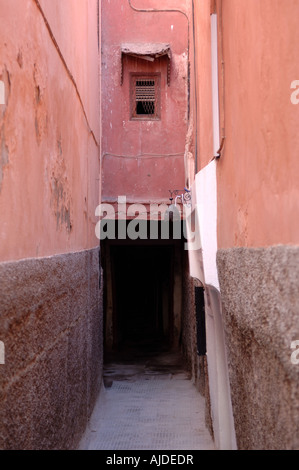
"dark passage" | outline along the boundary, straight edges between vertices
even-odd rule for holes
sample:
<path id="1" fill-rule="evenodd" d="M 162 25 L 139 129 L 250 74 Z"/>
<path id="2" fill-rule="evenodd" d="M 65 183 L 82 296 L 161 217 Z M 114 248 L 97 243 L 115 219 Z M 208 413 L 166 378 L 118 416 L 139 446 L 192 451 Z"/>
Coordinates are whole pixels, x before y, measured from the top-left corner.
<path id="1" fill-rule="evenodd" d="M 166 346 L 171 342 L 172 317 L 172 246 L 147 246 L 115 246 L 111 248 L 114 283 L 113 287 L 114 309 L 114 343 L 118 350 L 129 347 L 141 350 Z"/>

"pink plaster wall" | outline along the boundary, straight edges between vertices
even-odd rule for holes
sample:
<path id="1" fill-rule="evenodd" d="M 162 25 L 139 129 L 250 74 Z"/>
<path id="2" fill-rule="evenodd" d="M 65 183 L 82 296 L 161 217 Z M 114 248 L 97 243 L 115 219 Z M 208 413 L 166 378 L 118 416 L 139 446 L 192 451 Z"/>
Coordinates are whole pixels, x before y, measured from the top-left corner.
<path id="1" fill-rule="evenodd" d="M 277 244 L 298 244 L 299 234 L 298 214 L 299 210 L 299 135 L 298 131 L 299 113 L 299 105 L 291 104 L 291 82 L 299 79 L 298 70 L 298 49 L 299 31 L 298 27 L 299 9 L 299 0 L 226 0 L 222 2 L 223 20 L 223 57 L 225 69 L 224 113 L 226 142 L 223 156 L 218 163 L 218 233 L 219 249 L 235 246 L 265 246 Z"/>
<path id="2" fill-rule="evenodd" d="M 102 91 L 103 138 L 102 142 L 103 174 L 103 201 L 114 201 L 120 195 L 126 195 L 129 201 L 147 202 L 152 200 L 159 201 L 167 201 L 169 197 L 168 189 L 182 189 L 184 185 L 184 153 L 188 119 L 188 20 L 184 14 L 177 12 L 136 12 L 131 8 L 127 0 L 102 1 Z M 161 72 L 161 119 L 153 121 L 130 121 L 129 74 L 136 71 L 147 72 Z M 143 60 L 128 58 L 124 59 L 124 83 L 120 85 L 121 67 L 121 55 L 120 51 L 122 43 L 170 43 L 172 55 L 170 87 L 167 83 L 166 59 L 160 59 L 151 66 Z M 157 1 L 146 2 L 133 0 L 132 5 L 137 8 L 155 8 L 159 9 L 180 8 L 184 13 L 188 12 L 189 1 L 166 1 L 162 3 Z"/>
<path id="3" fill-rule="evenodd" d="M 96 222 L 94 213 L 99 201 L 99 147 L 100 133 L 98 75 L 97 7 L 97 1 L 71 0 L 56 1 L 40 0 L 41 12 L 35 0 L 0 0 L 0 78 L 6 83 L 6 104 L 1 106 L 0 121 L 1 154 L 0 163 L 0 260 L 4 261 L 32 257 L 38 257 L 91 248 L 98 244 L 94 230 Z"/>
<path id="4" fill-rule="evenodd" d="M 97 59 L 97 53 L 96 46 L 98 42 L 97 35 L 98 23 L 97 0 L 90 1 L 78 0 L 40 0 L 41 5 L 68 66 L 74 78 L 84 105 L 90 125 L 98 140 L 100 140 L 99 111 L 99 104 L 100 100 L 99 91 L 99 86 L 97 78 L 99 74 L 99 63 Z"/>
<path id="5" fill-rule="evenodd" d="M 194 145 L 194 149 L 193 153 L 195 159 L 195 145 L 197 148 L 197 171 L 199 171 L 208 164 L 213 155 L 213 139 L 212 116 L 212 95 L 211 58 L 211 41 L 210 18 L 210 0 L 206 0 L 199 2 L 194 2 L 194 35 L 191 36 L 191 49 L 193 59 L 191 69 L 192 95 L 191 106 L 193 110 L 194 130 L 197 134 L 197 142 L 195 142 L 195 137 L 193 137 Z"/>

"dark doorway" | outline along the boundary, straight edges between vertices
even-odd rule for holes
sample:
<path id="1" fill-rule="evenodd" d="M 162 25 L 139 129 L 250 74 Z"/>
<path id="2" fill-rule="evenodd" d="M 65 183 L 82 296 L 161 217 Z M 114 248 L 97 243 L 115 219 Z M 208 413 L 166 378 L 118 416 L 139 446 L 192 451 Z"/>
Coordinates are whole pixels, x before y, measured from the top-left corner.
<path id="1" fill-rule="evenodd" d="M 142 245 L 111 246 L 112 279 L 113 285 L 113 339 L 114 349 L 119 350 L 126 348 L 133 348 L 141 350 L 169 346 L 171 342 L 173 323 L 172 315 L 173 307 L 173 271 L 172 267 L 173 259 L 173 246 Z"/>

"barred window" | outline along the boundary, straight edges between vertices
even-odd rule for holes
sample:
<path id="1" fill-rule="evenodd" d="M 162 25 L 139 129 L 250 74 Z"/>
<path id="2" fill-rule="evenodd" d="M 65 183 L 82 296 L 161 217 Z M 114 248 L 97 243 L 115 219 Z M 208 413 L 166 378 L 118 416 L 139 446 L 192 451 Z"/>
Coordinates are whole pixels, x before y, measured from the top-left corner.
<path id="1" fill-rule="evenodd" d="M 143 77 L 134 75 L 136 76 L 132 76 L 131 85 L 131 117 L 134 119 L 155 119 L 159 118 L 160 114 L 160 104 L 159 102 L 160 86 L 159 76 L 153 76 Z"/>

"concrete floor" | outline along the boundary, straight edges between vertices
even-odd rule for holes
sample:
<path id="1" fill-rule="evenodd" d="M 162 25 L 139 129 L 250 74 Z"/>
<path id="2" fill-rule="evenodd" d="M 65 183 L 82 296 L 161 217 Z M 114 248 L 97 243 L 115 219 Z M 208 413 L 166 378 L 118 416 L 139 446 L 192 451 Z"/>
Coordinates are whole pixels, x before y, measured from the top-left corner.
<path id="1" fill-rule="evenodd" d="M 174 353 L 161 352 L 138 356 L 134 353 L 124 355 L 122 359 L 112 358 L 105 364 L 103 383 L 99 397 L 85 434 L 79 446 L 79 450 L 214 450 L 214 443 L 205 425 L 205 401 L 193 384 L 181 361 L 180 354 Z"/>

